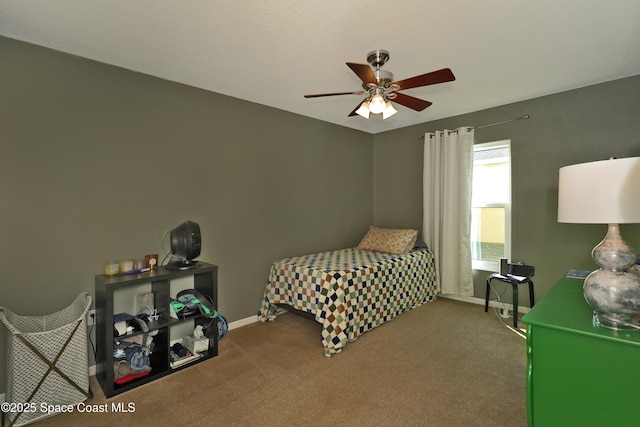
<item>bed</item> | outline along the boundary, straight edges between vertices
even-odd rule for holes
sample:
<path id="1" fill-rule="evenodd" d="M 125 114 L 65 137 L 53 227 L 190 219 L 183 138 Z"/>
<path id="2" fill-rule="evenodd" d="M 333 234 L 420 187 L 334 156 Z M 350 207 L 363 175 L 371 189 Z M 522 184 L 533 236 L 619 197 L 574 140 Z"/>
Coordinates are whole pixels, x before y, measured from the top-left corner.
<path id="1" fill-rule="evenodd" d="M 346 344 L 354 341 L 362 334 L 393 319 L 404 312 L 436 298 L 438 289 L 433 255 L 425 245 L 415 245 L 418 230 L 411 230 L 411 234 L 400 241 L 391 239 L 394 245 L 390 245 L 389 231 L 406 231 L 401 229 L 382 229 L 372 226 L 357 247 L 282 259 L 273 263 L 258 314 L 261 322 L 274 321 L 279 311 L 278 307 L 282 305 L 307 314 L 322 325 L 322 342 L 325 355 L 329 357 L 342 351 Z M 379 237 L 372 239 L 366 239 L 372 234 Z"/>

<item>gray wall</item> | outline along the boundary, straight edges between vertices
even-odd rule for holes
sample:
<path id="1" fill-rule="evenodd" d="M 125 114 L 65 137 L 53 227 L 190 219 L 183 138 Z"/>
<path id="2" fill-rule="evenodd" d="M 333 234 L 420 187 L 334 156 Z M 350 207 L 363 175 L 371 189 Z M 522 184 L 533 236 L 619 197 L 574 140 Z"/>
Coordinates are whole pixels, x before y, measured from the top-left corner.
<path id="1" fill-rule="evenodd" d="M 547 96 L 374 135 L 374 224 L 422 228 L 422 142 L 419 137 L 429 131 L 496 122 L 529 114 L 530 119 L 478 129 L 475 133 L 476 144 L 509 138 L 512 143 L 512 261 L 523 261 L 536 267 L 535 283 L 536 299 L 542 297 L 562 276 L 567 270 L 574 268 L 597 269 L 590 257 L 591 250 L 606 234 L 606 225 L 557 224 L 557 203 L 558 169 L 567 165 L 616 157 L 640 156 L 640 76 L 629 78 Z M 621 225 L 622 235 L 635 249 L 640 250 L 640 225 Z M 486 272 L 476 271 L 474 275 L 475 296 L 484 299 Z M 519 303 L 528 306 L 528 293 L 524 288 L 519 294 Z M 504 300 L 511 303 L 511 291 L 507 290 Z"/>
<path id="2" fill-rule="evenodd" d="M 372 222 L 373 151 L 369 134 L 121 69 L 0 37 L 0 260 L 0 304 L 19 314 L 38 315 L 55 312 L 71 303 L 82 290 L 93 294 L 94 275 L 102 273 L 104 260 L 167 253 L 168 239 L 162 244 L 162 234 L 187 219 L 200 223 L 203 239 L 202 260 L 219 265 L 219 310 L 230 322 L 256 314 L 272 261 L 282 257 L 356 245 Z M 5 390 L 5 351 L 0 351 L 0 394 Z M 0 340 L 4 349 L 6 329 L 0 326 Z"/>
<path id="3" fill-rule="evenodd" d="M 507 138 L 513 141 L 513 259 L 537 265 L 536 289 L 540 298 L 568 268 L 593 268 L 588 252 L 605 235 L 605 226 L 557 224 L 557 173 L 561 166 L 613 156 L 640 156 L 640 76 L 383 133 L 374 136 L 259 105 L 189 87 L 0 37 L 0 266 L 4 275 L 0 284 L 0 304 L 24 315 L 39 315 L 65 308 L 81 290 L 93 293 L 94 275 L 101 273 L 103 260 L 167 252 L 161 234 L 187 219 L 200 223 L 203 235 L 202 260 L 219 265 L 219 309 L 231 321 L 255 315 L 271 263 L 281 257 L 356 245 L 371 222 L 381 226 L 422 228 L 422 144 L 418 137 L 427 131 L 498 121 L 528 113 L 532 119 L 476 130 L 477 143 Z M 623 236 L 635 247 L 640 249 L 640 226 L 622 226 Z M 476 296 L 483 297 L 485 272 L 476 274 Z M 0 393 L 5 390 L 4 351 L 0 351 Z M 0 327 L 0 342 L 5 342 L 6 330 Z M 526 303 L 526 292 L 521 292 L 521 303 Z"/>

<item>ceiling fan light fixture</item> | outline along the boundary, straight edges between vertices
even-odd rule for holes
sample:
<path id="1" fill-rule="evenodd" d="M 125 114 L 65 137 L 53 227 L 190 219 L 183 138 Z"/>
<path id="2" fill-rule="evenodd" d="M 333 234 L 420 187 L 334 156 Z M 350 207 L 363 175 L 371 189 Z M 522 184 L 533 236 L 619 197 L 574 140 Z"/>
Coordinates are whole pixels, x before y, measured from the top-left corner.
<path id="1" fill-rule="evenodd" d="M 369 119 L 370 111 L 369 106 L 369 102 L 366 101 L 365 100 L 355 112 L 362 117 Z"/>
<path id="2" fill-rule="evenodd" d="M 392 116 L 396 114 L 398 112 L 388 100 L 386 103 L 386 106 L 383 112 L 382 111 L 383 119 L 383 120 Z"/>
<path id="3" fill-rule="evenodd" d="M 367 55 L 367 64 L 349 62 L 345 63 L 357 76 L 362 82 L 362 90 L 304 95 L 305 98 L 313 98 L 343 95 L 366 95 L 365 102 L 361 102 L 355 109 L 349 113 L 348 118 L 357 115 L 369 119 L 371 113 L 376 114 L 382 114 L 384 119 L 395 115 L 398 111 L 390 104 L 389 100 L 415 111 L 421 111 L 430 106 L 431 102 L 402 93 L 401 91 L 419 87 L 454 81 L 455 77 L 453 73 L 449 68 L 445 68 L 401 80 L 396 81 L 393 74 L 380 68 L 389 60 L 389 51 L 379 49 L 371 52 Z"/>
<path id="4" fill-rule="evenodd" d="M 386 106 L 385 101 L 382 95 L 378 94 L 374 94 L 369 104 L 369 109 L 371 113 L 375 114 L 379 114 L 383 112 L 385 110 Z"/>

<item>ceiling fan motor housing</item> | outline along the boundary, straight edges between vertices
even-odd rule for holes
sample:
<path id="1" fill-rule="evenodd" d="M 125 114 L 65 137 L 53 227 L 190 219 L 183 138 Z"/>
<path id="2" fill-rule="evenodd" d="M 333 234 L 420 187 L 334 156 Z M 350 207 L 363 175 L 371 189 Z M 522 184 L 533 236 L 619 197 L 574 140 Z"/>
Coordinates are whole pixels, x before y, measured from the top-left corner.
<path id="1" fill-rule="evenodd" d="M 367 61 L 371 66 L 375 67 L 374 73 L 380 87 L 386 88 L 394 81 L 394 77 L 392 73 L 388 71 L 379 69 L 390 59 L 390 53 L 385 50 L 378 49 L 367 53 Z M 376 86 L 369 83 L 363 83 L 363 88 L 371 93 L 372 89 L 376 89 Z"/>
<path id="2" fill-rule="evenodd" d="M 385 64 L 389 60 L 390 56 L 389 52 L 385 50 L 378 49 L 373 51 L 372 51 L 367 54 L 367 62 L 373 66 L 378 68 Z"/>
<path id="3" fill-rule="evenodd" d="M 394 77 L 392 73 L 388 71 L 379 69 L 374 72 L 378 81 L 381 86 L 388 87 L 390 83 L 394 81 L 393 79 Z"/>

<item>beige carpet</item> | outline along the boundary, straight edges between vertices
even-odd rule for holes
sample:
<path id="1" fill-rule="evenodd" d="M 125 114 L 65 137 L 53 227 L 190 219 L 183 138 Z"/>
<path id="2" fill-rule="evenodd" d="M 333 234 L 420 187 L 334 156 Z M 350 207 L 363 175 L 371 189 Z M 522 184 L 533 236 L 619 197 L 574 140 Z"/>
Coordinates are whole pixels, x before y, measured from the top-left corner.
<path id="1" fill-rule="evenodd" d="M 342 353 L 330 358 L 324 357 L 320 339 L 320 325 L 312 321 L 286 312 L 269 324 L 257 323 L 230 331 L 220 342 L 219 356 L 108 400 L 104 396 L 92 378 L 95 396 L 88 404 L 107 405 L 108 413 L 100 414 L 75 413 L 58 415 L 39 422 L 36 426 L 108 426 L 125 424 L 139 426 L 196 425 L 227 425 L 278 426 L 301 425 L 326 426 L 363 426 L 380 425 L 403 426 L 526 426 L 525 384 L 526 358 L 525 340 L 507 327 L 492 312 L 484 313 L 482 306 L 445 299 L 439 299 L 402 315 L 396 319 L 361 336 L 356 342 L 348 344 Z M 120 402 L 134 405 L 132 413 L 113 413 L 111 405 Z"/>

